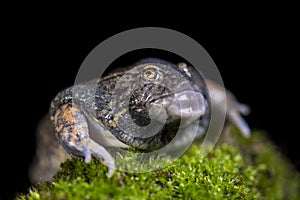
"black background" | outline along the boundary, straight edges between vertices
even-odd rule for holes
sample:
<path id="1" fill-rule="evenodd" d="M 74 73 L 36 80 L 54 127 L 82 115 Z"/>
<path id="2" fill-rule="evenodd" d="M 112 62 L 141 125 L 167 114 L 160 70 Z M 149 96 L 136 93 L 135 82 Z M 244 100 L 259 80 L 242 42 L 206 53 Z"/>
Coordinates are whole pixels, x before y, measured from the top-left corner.
<path id="1" fill-rule="evenodd" d="M 252 110 L 251 114 L 246 118 L 252 129 L 265 130 L 278 147 L 298 169 L 300 164 L 298 135 L 299 131 L 298 124 L 299 102 L 297 97 L 299 81 L 296 70 L 300 66 L 295 61 L 300 50 L 292 48 L 296 45 L 295 36 L 295 25 L 288 20 L 281 21 L 281 17 L 270 17 L 255 19 L 246 19 L 217 21 L 209 23 L 202 19 L 197 22 L 192 18 L 186 18 L 181 21 L 169 21 L 165 23 L 107 22 L 100 20 L 92 24 L 74 19 L 68 18 L 49 18 L 37 16 L 28 17 L 23 16 L 7 23 L 4 39 L 6 43 L 3 63 L 1 68 L 2 80 L 2 92 L 1 96 L 4 121 L 2 120 L 1 153 L 2 157 L 1 166 L 5 168 L 1 171 L 4 185 L 1 189 L 1 198 L 10 198 L 17 192 L 25 192 L 30 185 L 27 175 L 28 167 L 34 154 L 35 144 L 35 128 L 40 118 L 47 112 L 52 99 L 58 91 L 73 84 L 77 71 L 84 59 L 92 49 L 105 39 L 122 31 L 143 26 L 155 26 L 169 28 L 179 31 L 191 37 L 204 47 L 219 68 L 226 87 L 236 95 L 239 101 L 248 104 Z"/>

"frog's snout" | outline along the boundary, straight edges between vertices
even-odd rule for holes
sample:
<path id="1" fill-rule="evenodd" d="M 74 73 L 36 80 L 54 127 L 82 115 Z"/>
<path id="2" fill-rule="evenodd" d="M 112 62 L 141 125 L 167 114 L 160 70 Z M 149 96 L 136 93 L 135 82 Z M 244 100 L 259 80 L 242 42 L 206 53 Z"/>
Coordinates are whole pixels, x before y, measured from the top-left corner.
<path id="1" fill-rule="evenodd" d="M 206 108 L 205 99 L 201 92 L 190 90 L 186 90 L 188 91 L 183 91 L 176 93 L 175 94 L 172 99 L 165 99 L 165 101 L 170 101 L 164 103 L 170 104 L 166 107 L 169 117 L 170 117 L 174 119 L 180 118 L 185 124 L 189 124 L 200 118 L 205 114 Z"/>

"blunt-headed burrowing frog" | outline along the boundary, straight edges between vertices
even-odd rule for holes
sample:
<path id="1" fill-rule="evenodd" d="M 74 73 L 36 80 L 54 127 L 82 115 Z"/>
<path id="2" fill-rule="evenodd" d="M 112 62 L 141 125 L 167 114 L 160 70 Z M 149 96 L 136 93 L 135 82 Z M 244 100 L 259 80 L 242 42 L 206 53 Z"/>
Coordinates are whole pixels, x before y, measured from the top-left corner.
<path id="1" fill-rule="evenodd" d="M 55 130 L 56 137 L 68 154 L 84 157 L 86 162 L 90 161 L 93 155 L 109 167 L 108 176 L 112 175 L 115 168 L 114 159 L 107 150 L 108 147 L 127 148 L 133 148 L 144 151 L 154 151 L 167 145 L 175 136 L 179 125 L 187 126 L 196 120 L 199 120 L 199 127 L 197 137 L 201 137 L 209 125 L 211 104 L 217 105 L 225 101 L 227 106 L 226 113 L 227 121 L 231 122 L 238 127 L 243 135 L 249 136 L 250 130 L 240 114 L 248 114 L 247 106 L 240 104 L 230 92 L 226 91 L 226 97 L 218 95 L 222 87 L 209 80 L 194 77 L 192 68 L 183 63 L 177 65 L 158 59 L 145 59 L 130 67 L 118 70 L 103 77 L 83 84 L 79 84 L 59 92 L 52 102 L 50 109 L 50 117 Z"/>

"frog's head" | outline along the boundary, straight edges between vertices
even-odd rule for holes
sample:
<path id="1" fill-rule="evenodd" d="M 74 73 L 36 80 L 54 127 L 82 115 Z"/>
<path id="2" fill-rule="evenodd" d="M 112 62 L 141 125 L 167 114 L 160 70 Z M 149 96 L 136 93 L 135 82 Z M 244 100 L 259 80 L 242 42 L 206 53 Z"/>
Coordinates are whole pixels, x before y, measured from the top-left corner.
<path id="1" fill-rule="evenodd" d="M 116 83 L 114 91 L 114 96 L 115 120 L 117 120 L 118 128 L 124 133 L 115 135 L 123 142 L 137 148 L 146 150 L 153 149 L 157 149 L 169 143 L 176 135 L 178 128 L 186 127 L 207 114 L 207 93 L 204 86 L 206 82 L 196 82 L 187 74 L 178 67 L 170 63 L 159 63 L 147 62 L 134 66 L 124 73 L 120 79 Z"/>
<path id="2" fill-rule="evenodd" d="M 137 125 L 144 126 L 148 125 L 152 120 L 160 121 L 163 123 L 167 123 L 179 120 L 181 121 L 183 125 L 187 125 L 200 118 L 205 114 L 207 103 L 205 92 L 189 77 L 185 74 L 181 72 L 177 66 L 169 64 L 153 63 L 147 63 L 137 66 L 134 70 L 138 71 L 138 82 L 135 83 L 130 97 L 129 106 L 129 111 L 133 120 L 134 120 Z"/>

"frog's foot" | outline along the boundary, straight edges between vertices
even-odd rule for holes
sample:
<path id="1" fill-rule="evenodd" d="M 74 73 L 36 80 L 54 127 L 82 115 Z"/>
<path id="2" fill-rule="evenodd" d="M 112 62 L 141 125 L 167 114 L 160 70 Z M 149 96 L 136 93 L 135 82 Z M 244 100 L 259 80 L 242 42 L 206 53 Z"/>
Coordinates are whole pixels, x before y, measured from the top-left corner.
<path id="1" fill-rule="evenodd" d="M 92 156 L 93 156 L 99 160 L 104 164 L 108 166 L 108 176 L 111 177 L 114 171 L 115 167 L 114 158 L 110 154 L 105 148 L 98 144 L 89 137 L 89 133 L 88 124 L 84 115 L 76 105 L 65 104 L 58 109 L 55 114 L 52 120 L 54 121 L 56 133 L 58 139 L 64 148 L 67 152 L 76 156 L 81 156 L 85 158 L 85 162 L 90 163 Z"/>
<path id="2" fill-rule="evenodd" d="M 214 105 L 216 109 L 222 112 L 224 111 L 224 107 L 223 106 L 226 101 L 226 119 L 231 123 L 237 127 L 245 137 L 249 137 L 251 133 L 251 131 L 248 125 L 241 115 L 248 115 L 251 109 L 247 106 L 238 102 L 234 95 L 229 91 L 224 89 L 223 87 L 216 83 L 212 81 L 208 80 L 206 80 L 207 86 L 210 92 L 211 101 Z M 226 95 L 224 95 L 224 91 L 226 91 Z"/>
<path id="3" fill-rule="evenodd" d="M 92 155 L 94 156 L 103 163 L 108 166 L 108 177 L 110 177 L 112 176 L 115 169 L 115 165 L 114 158 L 109 154 L 111 153 L 107 152 L 105 148 L 98 144 L 94 141 L 90 139 L 89 144 L 88 142 L 87 146 Z M 87 162 L 86 158 L 88 157 L 85 157 L 85 161 Z"/>
<path id="4" fill-rule="evenodd" d="M 251 131 L 247 123 L 243 118 L 241 115 L 248 115 L 250 111 L 249 107 L 236 101 L 235 100 L 234 104 L 229 107 L 227 111 L 227 117 L 230 122 L 238 128 L 245 137 L 250 137 L 251 133 Z"/>

